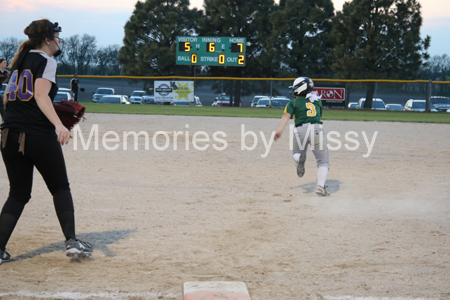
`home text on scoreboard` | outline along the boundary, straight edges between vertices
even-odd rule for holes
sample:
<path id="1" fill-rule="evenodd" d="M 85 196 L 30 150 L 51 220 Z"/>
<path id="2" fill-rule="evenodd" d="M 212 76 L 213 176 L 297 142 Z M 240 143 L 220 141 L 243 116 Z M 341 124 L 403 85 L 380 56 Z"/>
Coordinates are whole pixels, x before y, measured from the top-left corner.
<path id="1" fill-rule="evenodd" d="M 176 65 L 198 65 L 221 66 L 229 66 L 244 67 L 246 63 L 245 53 L 246 47 L 246 38 L 238 37 L 199 37 L 179 36 L 177 38 L 176 53 Z"/>

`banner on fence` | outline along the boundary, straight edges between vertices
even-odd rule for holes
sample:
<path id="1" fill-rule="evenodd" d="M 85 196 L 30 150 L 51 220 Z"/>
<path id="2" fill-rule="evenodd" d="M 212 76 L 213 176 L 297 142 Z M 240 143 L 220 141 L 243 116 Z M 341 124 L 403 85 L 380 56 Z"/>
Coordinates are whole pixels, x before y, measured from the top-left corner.
<path id="1" fill-rule="evenodd" d="M 194 102 L 194 81 L 154 81 L 154 92 L 155 102 L 168 102 L 183 101 Z"/>
<path id="2" fill-rule="evenodd" d="M 320 97 L 321 95 L 322 103 L 325 105 L 340 105 L 344 106 L 345 104 L 345 88 L 333 87 L 315 87 L 313 90 L 317 92 Z"/>

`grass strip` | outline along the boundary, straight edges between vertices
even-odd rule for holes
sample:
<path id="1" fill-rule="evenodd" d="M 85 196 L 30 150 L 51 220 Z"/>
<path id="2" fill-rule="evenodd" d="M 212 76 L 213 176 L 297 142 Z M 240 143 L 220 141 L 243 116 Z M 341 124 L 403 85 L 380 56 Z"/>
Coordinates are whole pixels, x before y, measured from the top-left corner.
<path id="1" fill-rule="evenodd" d="M 201 107 L 187 106 L 155 105 L 132 105 L 102 104 L 82 101 L 81 104 L 86 106 L 86 112 L 91 113 L 135 114 L 154 115 L 172 115 L 195 116 L 204 116 L 256 118 L 281 118 L 284 109 L 270 108 L 232 107 L 219 107 L 205 106 Z M 335 109 L 328 109 L 323 112 L 323 120 L 357 121 L 401 122 L 426 123 L 450 123 L 450 113 L 424 113 L 416 112 L 394 111 L 358 110 Z"/>

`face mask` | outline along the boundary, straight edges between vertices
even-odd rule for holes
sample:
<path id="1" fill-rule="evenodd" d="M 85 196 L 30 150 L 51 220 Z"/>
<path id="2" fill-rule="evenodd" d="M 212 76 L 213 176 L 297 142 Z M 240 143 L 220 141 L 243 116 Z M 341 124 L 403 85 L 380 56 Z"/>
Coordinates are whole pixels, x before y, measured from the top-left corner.
<path id="1" fill-rule="evenodd" d="M 58 57 L 62 52 L 62 50 L 56 42 L 57 41 L 53 40 L 57 46 L 58 48 L 58 49 L 53 55 L 54 57 Z"/>

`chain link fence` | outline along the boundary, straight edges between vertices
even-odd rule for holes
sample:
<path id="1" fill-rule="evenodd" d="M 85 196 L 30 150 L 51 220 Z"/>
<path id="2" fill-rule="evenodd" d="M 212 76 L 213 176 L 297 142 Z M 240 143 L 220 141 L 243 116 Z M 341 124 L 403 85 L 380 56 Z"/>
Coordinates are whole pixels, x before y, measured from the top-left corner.
<path id="1" fill-rule="evenodd" d="M 264 95 L 269 97 L 282 96 L 293 98 L 289 87 L 291 86 L 295 78 L 220 78 L 194 77 L 176 77 L 172 76 L 160 77 L 138 77 L 116 76 L 85 76 L 79 75 L 80 84 L 86 91 L 79 93 L 79 101 L 92 101 L 92 97 L 98 87 L 105 87 L 114 88 L 116 94 L 126 95 L 129 97 L 134 90 L 144 90 L 153 95 L 155 81 L 165 80 L 176 81 L 194 81 L 194 94 L 199 97 L 204 106 L 210 106 L 218 95 L 223 93 L 234 95 L 233 90 L 241 90 L 241 106 L 250 106 L 254 95 Z M 428 95 L 450 97 L 450 81 L 437 81 L 415 80 L 406 81 L 386 80 L 351 80 L 313 79 L 316 88 L 345 89 L 344 99 L 337 101 L 347 107 L 349 102 L 356 102 L 361 98 L 366 96 L 366 91 L 369 85 L 374 85 L 374 98 L 381 98 L 386 104 L 395 103 L 403 106 L 410 99 L 419 99 L 426 100 Z M 61 75 L 57 78 L 59 87 L 69 88 L 72 76 Z"/>

